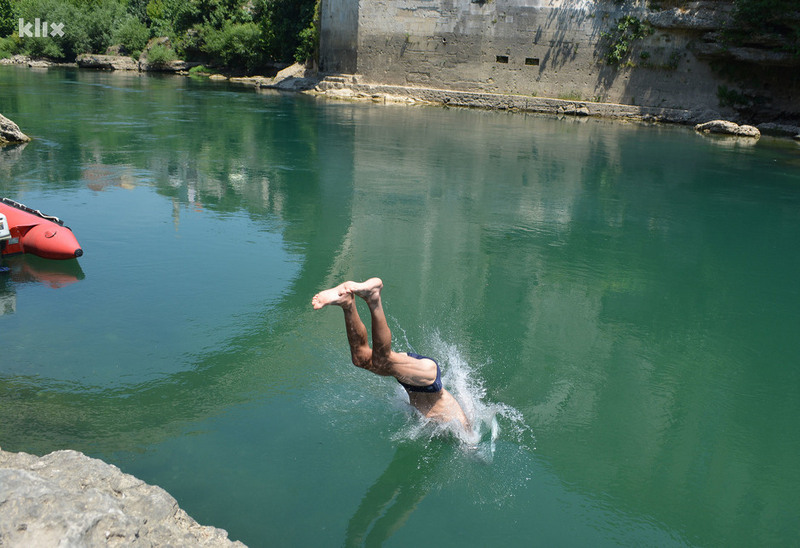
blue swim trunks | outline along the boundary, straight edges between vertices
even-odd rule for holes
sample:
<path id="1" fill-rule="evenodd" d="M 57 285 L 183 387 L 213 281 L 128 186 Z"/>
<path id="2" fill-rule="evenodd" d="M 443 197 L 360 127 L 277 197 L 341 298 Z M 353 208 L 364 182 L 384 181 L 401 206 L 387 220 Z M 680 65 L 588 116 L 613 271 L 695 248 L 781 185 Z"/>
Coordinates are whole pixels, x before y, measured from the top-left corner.
<path id="1" fill-rule="evenodd" d="M 411 352 L 407 352 L 408 356 L 418 359 L 431 359 L 436 364 L 437 372 L 436 379 L 431 385 L 423 386 L 419 386 L 409 385 L 398 381 L 407 391 L 429 393 L 436 393 L 441 391 L 443 387 L 441 377 L 441 373 L 439 365 L 435 359 L 416 354 Z"/>

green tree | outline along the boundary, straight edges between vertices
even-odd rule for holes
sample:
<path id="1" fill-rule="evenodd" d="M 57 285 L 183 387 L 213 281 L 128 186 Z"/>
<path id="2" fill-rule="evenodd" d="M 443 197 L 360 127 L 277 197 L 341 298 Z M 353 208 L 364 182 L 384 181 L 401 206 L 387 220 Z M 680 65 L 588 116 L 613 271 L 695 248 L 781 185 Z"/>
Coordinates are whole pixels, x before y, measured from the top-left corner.
<path id="1" fill-rule="evenodd" d="M 260 27 L 253 22 L 241 23 L 233 23 L 225 20 L 221 29 L 216 29 L 209 25 L 203 27 L 202 37 L 204 42 L 201 50 L 208 55 L 212 63 L 246 71 L 252 72 L 264 64 L 265 58 Z"/>
<path id="2" fill-rule="evenodd" d="M 316 0 L 256 0 L 255 10 L 258 15 L 257 20 L 261 26 L 266 51 L 274 61 L 290 62 L 293 60 L 300 42 L 300 32 L 308 28 L 313 20 Z"/>
<path id="3" fill-rule="evenodd" d="M 17 26 L 14 14 L 14 9 L 11 0 L 0 0 L 0 37 L 4 37 L 13 34 Z"/>
<path id="4" fill-rule="evenodd" d="M 144 49 L 150 37 L 150 31 L 144 23 L 133 15 L 129 15 L 115 28 L 112 38 L 114 43 L 122 46 L 128 54 L 136 56 Z"/>

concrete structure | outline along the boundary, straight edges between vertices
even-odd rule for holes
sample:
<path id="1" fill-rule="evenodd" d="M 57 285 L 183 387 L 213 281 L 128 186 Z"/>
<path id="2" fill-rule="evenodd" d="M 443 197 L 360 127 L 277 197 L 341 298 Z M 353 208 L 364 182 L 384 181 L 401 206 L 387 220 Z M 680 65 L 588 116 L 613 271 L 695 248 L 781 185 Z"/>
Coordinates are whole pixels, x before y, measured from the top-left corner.
<path id="1" fill-rule="evenodd" d="M 747 82 L 747 70 L 744 78 L 712 71 L 710 59 L 730 54 L 730 48 L 719 47 L 719 31 L 731 17 L 732 2 L 720 0 L 686 3 L 682 7 L 651 11 L 638 2 L 567 0 L 322 0 L 320 69 L 324 72 L 356 74 L 358 83 L 372 83 L 625 104 L 674 109 L 715 110 L 735 117 L 733 110 L 720 103 L 720 86 L 733 90 L 733 98 L 767 96 L 772 114 L 800 111 L 800 78 L 786 76 L 787 70 L 760 73 L 758 82 Z M 613 44 L 608 35 L 626 15 L 651 24 L 652 34 L 629 42 L 632 48 L 620 64 L 611 65 L 605 59 Z M 787 62 L 785 58 L 771 59 L 759 53 L 747 62 L 757 71 L 766 62 L 774 66 Z M 742 53 L 746 60 L 752 51 Z"/>

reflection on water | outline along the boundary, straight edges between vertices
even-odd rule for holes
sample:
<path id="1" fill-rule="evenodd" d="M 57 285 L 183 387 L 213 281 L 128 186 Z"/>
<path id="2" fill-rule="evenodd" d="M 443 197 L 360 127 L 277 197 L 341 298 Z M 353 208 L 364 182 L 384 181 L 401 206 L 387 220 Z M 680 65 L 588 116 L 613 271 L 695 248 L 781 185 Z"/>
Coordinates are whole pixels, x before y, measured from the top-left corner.
<path id="1" fill-rule="evenodd" d="M 68 446 L 113 460 L 171 491 L 193 516 L 255 546 L 277 539 L 287 545 L 376 542 L 451 545 L 493 543 L 502 532 L 512 545 L 528 546 L 533 538 L 553 545 L 755 545 L 792 543 L 798 532 L 793 509 L 800 477 L 794 463 L 800 444 L 793 421 L 800 411 L 797 327 L 800 323 L 796 235 L 800 230 L 800 182 L 796 150 L 764 139 L 751 148 L 720 146 L 681 128 L 661 128 L 470 111 L 317 102 L 306 97 L 261 94 L 207 81 L 58 70 L 39 74 L 6 66 L 0 73 L 3 110 L 36 139 L 25 147 L 0 150 L 0 193 L 66 217 L 88 251 L 76 272 L 53 272 L 25 260 L 3 283 L 0 294 L 17 296 L 0 317 L 0 445 L 41 453 Z M 487 428 L 496 415 L 500 427 L 493 459 L 452 456 L 461 445 L 436 436 L 395 400 L 399 389 L 350 366 L 338 317 L 313 315 L 307 302 L 319 287 L 381 275 L 391 295 L 384 304 L 399 341 L 441 360 L 445 384 Z M 230 446 L 240 449 L 231 467 L 221 465 Z M 58 104 L 68 88 L 71 109 Z"/>
<path id="2" fill-rule="evenodd" d="M 366 492 L 355 513 L 349 521 L 344 545 L 348 547 L 359 546 L 380 546 L 394 535 L 396 531 L 403 526 L 430 489 L 444 455 L 449 450 L 446 445 L 437 443 L 421 452 L 418 445 L 410 442 L 403 442 L 399 446 L 390 464 L 384 472 Z"/>
<path id="3" fill-rule="evenodd" d="M 40 283 L 54 289 L 62 288 L 84 279 L 85 275 L 81 267 L 78 259 L 64 260 L 50 260 L 27 254 L 21 254 L 3 258 L 5 264 L 10 270 L 8 275 L 13 283 L 8 285 L 16 285 L 28 283 Z"/>

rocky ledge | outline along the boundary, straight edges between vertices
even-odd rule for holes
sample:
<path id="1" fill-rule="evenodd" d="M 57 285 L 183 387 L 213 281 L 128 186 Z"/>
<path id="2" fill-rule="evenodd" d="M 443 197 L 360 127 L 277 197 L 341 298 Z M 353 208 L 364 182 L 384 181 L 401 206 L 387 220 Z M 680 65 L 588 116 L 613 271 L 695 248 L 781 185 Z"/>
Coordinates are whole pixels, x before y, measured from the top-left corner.
<path id="1" fill-rule="evenodd" d="M 741 137 L 748 137 L 758 139 L 761 134 L 758 128 L 747 125 L 739 125 L 730 121 L 720 120 L 715 120 L 704 123 L 697 124 L 694 129 L 699 132 L 704 133 L 711 133 L 736 136 Z"/>
<path id="2" fill-rule="evenodd" d="M 29 142 L 31 139 L 21 131 L 16 123 L 0 114 L 0 145 L 1 145 Z"/>
<path id="3" fill-rule="evenodd" d="M 243 547 L 243 543 L 230 541 L 225 530 L 200 525 L 180 508 L 176 500 L 161 488 L 149 485 L 109 464 L 74 451 L 59 451 L 40 457 L 24 453 L 12 453 L 0 451 L 0 546 L 168 546 Z"/>

